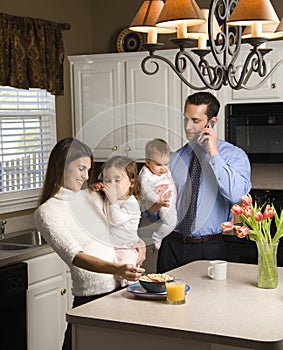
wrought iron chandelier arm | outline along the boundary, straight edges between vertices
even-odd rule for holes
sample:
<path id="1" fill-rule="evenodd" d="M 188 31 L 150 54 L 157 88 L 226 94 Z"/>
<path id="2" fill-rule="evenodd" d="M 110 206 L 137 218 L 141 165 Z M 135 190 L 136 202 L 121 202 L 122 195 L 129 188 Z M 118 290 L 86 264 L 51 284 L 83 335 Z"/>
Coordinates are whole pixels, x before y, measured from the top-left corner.
<path id="1" fill-rule="evenodd" d="M 195 71 L 200 79 L 205 86 L 201 89 L 207 88 L 217 90 L 221 88 L 223 81 L 223 71 L 218 66 L 214 67 L 210 66 L 208 62 L 204 57 L 200 56 L 200 60 L 198 65 L 190 53 L 184 50 L 180 50 L 176 55 L 175 60 L 175 65 L 177 70 L 181 73 L 185 71 L 187 64 L 186 59 L 189 60 Z M 205 75 L 204 72 L 206 72 L 209 79 L 205 79 Z"/>
<path id="2" fill-rule="evenodd" d="M 157 55 L 153 53 L 143 59 L 141 63 L 141 67 L 143 72 L 148 75 L 152 75 L 156 74 L 159 70 L 159 64 L 157 60 L 163 61 L 172 68 L 172 69 L 185 84 L 190 88 L 196 90 L 201 91 L 205 89 L 210 89 L 217 90 L 221 88 L 223 78 L 223 74 L 222 70 L 217 67 L 211 67 L 207 61 L 202 58 L 198 65 L 193 57 L 189 53 L 184 50 L 182 50 L 176 53 L 175 60 L 175 66 L 168 58 L 161 56 Z M 204 85 L 202 86 L 197 86 L 193 84 L 186 79 L 183 74 L 187 67 L 187 61 L 185 60 L 189 60 L 193 67 L 195 71 Z M 209 81 L 205 79 L 201 71 L 206 69 L 208 74 Z M 155 64 L 149 70 L 148 63 Z"/>
<path id="3" fill-rule="evenodd" d="M 279 65 L 283 63 L 283 59 L 282 59 L 280 60 L 279 60 L 271 70 L 271 71 L 264 76 L 263 80 L 262 80 L 257 84 L 251 87 L 247 87 L 247 86 L 243 85 L 240 87 L 246 90 L 253 90 L 258 88 L 262 86 L 266 81 L 266 80 L 270 78 L 270 77 L 273 73 L 279 66 Z"/>
<path id="4" fill-rule="evenodd" d="M 189 88 L 200 91 L 204 89 L 206 87 L 202 87 L 196 86 L 190 83 L 182 74 L 182 72 L 180 72 L 176 69 L 174 65 L 168 58 L 151 53 L 151 54 L 143 59 L 141 63 L 141 67 L 143 72 L 148 75 L 152 75 L 156 74 L 159 70 L 159 63 L 155 60 L 159 60 L 164 62 L 169 65 L 172 69 L 178 76 Z M 155 65 L 153 66 L 155 67 L 151 66 L 151 69 L 148 69 L 148 63 Z"/>
<path id="5" fill-rule="evenodd" d="M 228 68 L 228 80 L 230 85 L 233 89 L 238 90 L 244 88 L 248 90 L 252 90 L 257 88 L 263 84 L 266 80 L 279 65 L 282 61 L 282 60 L 278 62 L 267 75 L 267 66 L 265 61 L 264 56 L 270 50 L 261 50 L 255 47 L 256 48 L 251 49 L 249 54 L 246 58 L 243 66 L 241 74 L 238 81 L 235 76 L 236 72 L 234 65 L 230 64 Z M 253 86 L 247 87 L 246 85 L 251 76 L 253 72 L 258 74 L 260 78 L 265 78 L 260 83 Z"/>

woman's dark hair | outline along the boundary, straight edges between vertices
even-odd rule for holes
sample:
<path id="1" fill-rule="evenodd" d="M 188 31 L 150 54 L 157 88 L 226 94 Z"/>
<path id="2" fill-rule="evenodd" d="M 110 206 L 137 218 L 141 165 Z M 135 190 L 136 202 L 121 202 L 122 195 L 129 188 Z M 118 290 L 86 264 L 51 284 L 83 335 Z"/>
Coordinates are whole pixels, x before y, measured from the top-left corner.
<path id="1" fill-rule="evenodd" d="M 208 92 L 198 92 L 188 96 L 185 102 L 185 110 L 187 105 L 187 104 L 200 105 L 204 104 L 207 105 L 207 111 L 206 113 L 208 117 L 209 120 L 213 117 L 217 117 L 220 108 L 220 104 L 218 100 L 212 93 Z"/>
<path id="2" fill-rule="evenodd" d="M 70 163 L 75 160 L 82 157 L 89 157 L 91 161 L 91 168 L 89 172 L 89 179 L 91 176 L 90 171 L 91 173 L 93 166 L 93 155 L 91 149 L 87 145 L 80 141 L 72 137 L 70 137 L 61 140 L 55 145 L 50 154 L 48 164 L 41 196 L 39 200 L 39 206 L 45 202 L 50 198 L 54 196 L 64 184 L 64 172 Z"/>
<path id="3" fill-rule="evenodd" d="M 107 169 L 112 168 L 110 167 L 115 167 L 119 169 L 125 170 L 125 171 L 127 175 L 130 180 L 133 180 L 133 185 L 130 189 L 128 195 L 133 195 L 135 196 L 137 200 L 139 200 L 141 196 L 141 187 L 140 178 L 139 178 L 137 165 L 135 161 L 127 157 L 123 156 L 114 156 L 110 158 L 103 164 L 102 168 L 102 172 Z"/>

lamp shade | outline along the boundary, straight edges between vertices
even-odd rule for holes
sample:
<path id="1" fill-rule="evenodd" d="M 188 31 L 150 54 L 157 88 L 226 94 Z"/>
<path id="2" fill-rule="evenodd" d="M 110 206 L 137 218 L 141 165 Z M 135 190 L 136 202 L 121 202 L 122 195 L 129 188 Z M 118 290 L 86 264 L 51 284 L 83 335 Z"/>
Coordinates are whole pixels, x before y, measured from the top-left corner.
<path id="1" fill-rule="evenodd" d="M 194 26 L 191 26 L 187 28 L 187 37 L 193 39 L 198 39 L 200 35 L 204 35 L 207 40 L 209 38 L 208 29 L 208 23 L 209 9 L 201 9 L 201 11 L 204 16 L 206 20 L 206 22 L 202 24 Z M 215 39 L 217 35 L 217 33 L 221 30 L 215 17 L 214 15 L 213 17 L 213 34 Z"/>
<path id="2" fill-rule="evenodd" d="M 157 33 L 169 34 L 174 32 L 177 30 L 170 28 L 156 27 L 155 25 L 161 11 L 164 6 L 164 2 L 161 0 L 145 0 L 139 9 L 136 15 L 132 21 L 130 25 L 129 29 L 135 31 L 147 33 L 154 28 Z"/>
<path id="3" fill-rule="evenodd" d="M 281 18 L 281 20 L 279 24 L 274 33 L 274 37 L 276 38 L 283 37 L 283 18 Z"/>
<path id="4" fill-rule="evenodd" d="M 256 22 L 261 23 L 275 23 L 279 20 L 272 5 L 269 0 L 240 0 L 236 6 L 230 17 L 229 17 L 227 22 L 232 25 L 237 25 L 242 26 L 251 25 Z"/>
<path id="5" fill-rule="evenodd" d="M 179 23 L 183 23 L 187 26 L 198 25 L 203 23 L 206 21 L 202 13 L 195 0 L 166 0 L 165 4 L 162 10 L 156 23 L 157 26 L 170 27 L 177 27 Z"/>

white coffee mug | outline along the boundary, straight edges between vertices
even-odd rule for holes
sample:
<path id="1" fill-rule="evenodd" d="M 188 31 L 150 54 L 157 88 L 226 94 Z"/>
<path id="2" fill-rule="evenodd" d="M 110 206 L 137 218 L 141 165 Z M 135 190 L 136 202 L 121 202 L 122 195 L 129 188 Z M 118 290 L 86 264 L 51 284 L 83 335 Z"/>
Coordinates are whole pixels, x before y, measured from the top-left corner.
<path id="1" fill-rule="evenodd" d="M 210 261 L 210 265 L 208 268 L 208 276 L 213 279 L 216 280 L 225 280 L 227 277 L 227 261 L 221 260 L 212 260 L 214 261 Z"/>

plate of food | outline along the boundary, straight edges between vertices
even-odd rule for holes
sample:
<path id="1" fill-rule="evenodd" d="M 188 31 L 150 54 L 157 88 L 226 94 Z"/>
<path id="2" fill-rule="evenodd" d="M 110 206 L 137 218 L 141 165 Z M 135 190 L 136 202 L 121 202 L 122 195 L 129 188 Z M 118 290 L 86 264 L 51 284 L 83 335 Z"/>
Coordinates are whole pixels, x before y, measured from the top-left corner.
<path id="1" fill-rule="evenodd" d="M 133 284 L 131 284 L 127 287 L 127 291 L 137 297 L 151 299 L 166 299 L 166 295 L 167 295 L 165 286 L 165 282 L 169 280 L 174 280 L 174 276 L 165 274 L 146 274 L 148 275 L 143 275 L 139 281 Z M 190 286 L 186 284 L 185 289 L 185 294 L 190 290 Z"/>

